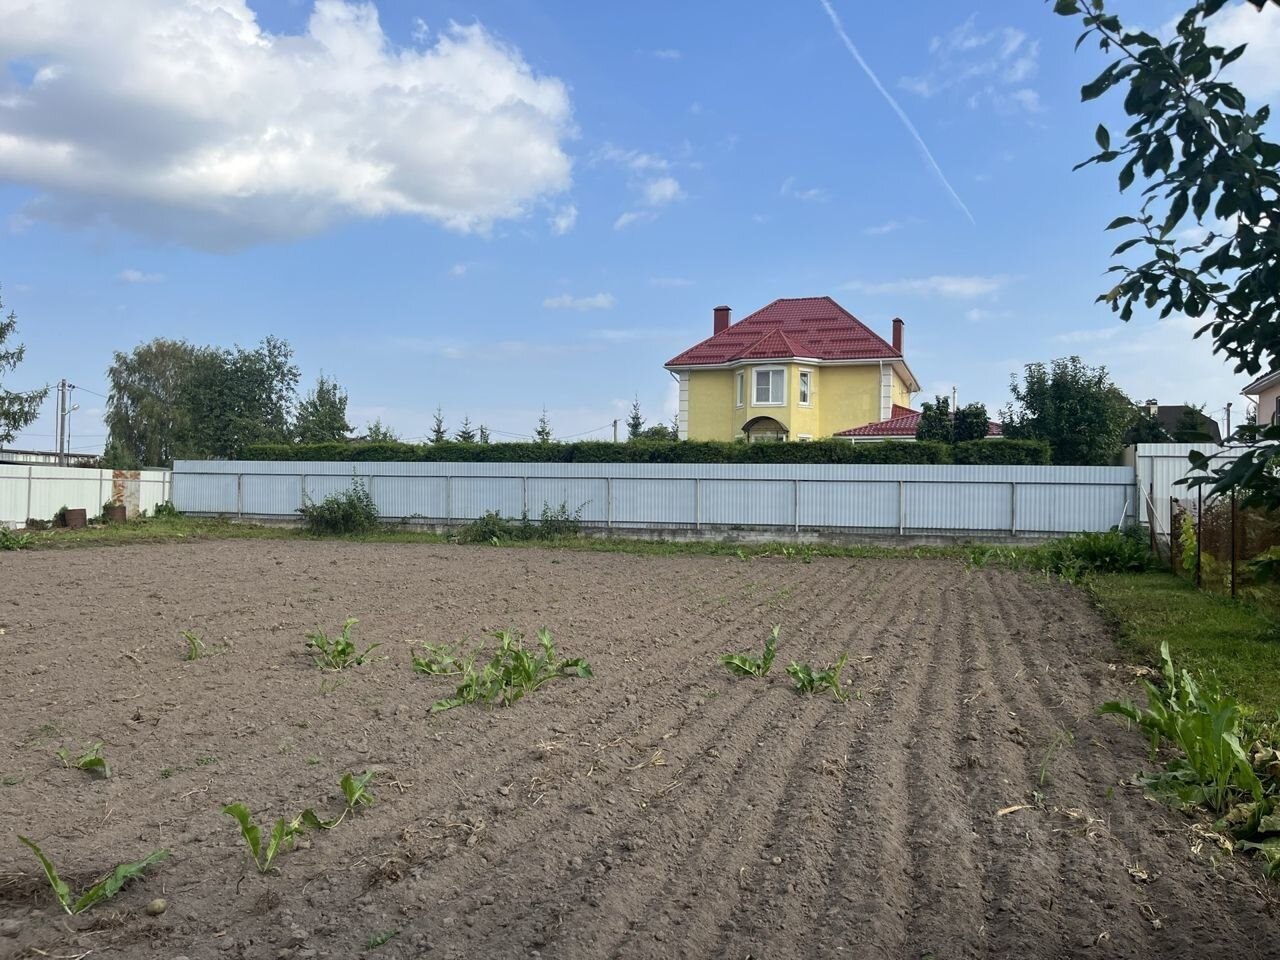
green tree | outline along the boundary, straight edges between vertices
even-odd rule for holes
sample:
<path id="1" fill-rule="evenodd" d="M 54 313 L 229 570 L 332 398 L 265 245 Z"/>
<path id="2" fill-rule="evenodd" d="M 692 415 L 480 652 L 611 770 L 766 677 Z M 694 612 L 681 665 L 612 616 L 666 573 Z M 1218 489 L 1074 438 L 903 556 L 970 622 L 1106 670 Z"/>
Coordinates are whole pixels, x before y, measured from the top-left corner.
<path id="1" fill-rule="evenodd" d="M 1155 417 L 1140 408 L 1136 410 L 1134 418 L 1127 430 L 1124 437 L 1124 445 L 1129 446 L 1140 443 L 1159 443 L 1170 442 L 1172 438 Z"/>
<path id="2" fill-rule="evenodd" d="M 979 402 L 974 402 L 957 408 L 953 420 L 953 429 L 952 438 L 953 442 L 960 442 L 985 439 L 988 435 L 990 430 L 990 418 L 985 405 Z"/>
<path id="3" fill-rule="evenodd" d="M 5 390 L 0 382 L 0 443 L 7 443 L 36 419 L 41 405 L 49 392 L 48 386 L 31 391 L 19 392 Z M 11 310 L 6 317 L 2 315 L 3 304 L 0 300 L 0 374 L 0 379 L 7 373 L 14 371 L 25 355 L 25 346 L 21 344 L 5 347 L 6 341 L 14 334 L 17 324 L 16 314 Z"/>
<path id="4" fill-rule="evenodd" d="M 487 427 L 482 423 L 479 427 L 477 442 L 481 444 L 489 444 L 491 441 L 490 434 Z"/>
<path id="5" fill-rule="evenodd" d="M 1077 356 L 1053 360 L 1050 366 L 1040 363 L 1026 364 L 1024 382 L 1020 382 L 1016 374 L 1010 379 L 1013 402 L 1002 411 L 1004 435 L 1012 439 L 1040 439 L 1050 444 L 1052 463 L 1060 465 L 1111 465 L 1122 451 L 1124 434 L 1133 417 L 1133 404 L 1110 380 L 1104 367 L 1089 367 Z"/>
<path id="6" fill-rule="evenodd" d="M 437 407 L 434 415 L 432 431 L 429 437 L 430 442 L 434 444 L 442 443 L 448 441 L 448 436 L 441 408 Z"/>
<path id="7" fill-rule="evenodd" d="M 1080 165 L 1119 163 L 1118 186 L 1123 193 L 1140 175 L 1145 184 L 1139 209 L 1113 220 L 1107 229 L 1126 229 L 1132 234 L 1113 250 L 1115 259 L 1135 247 L 1146 253 L 1145 261 L 1112 265 L 1119 282 L 1098 297 L 1127 321 L 1138 304 L 1166 316 L 1177 310 L 1203 322 L 1195 336 L 1210 335 L 1216 351 L 1247 375 L 1280 368 L 1280 225 L 1280 146 L 1263 135 L 1271 110 L 1267 104 L 1251 112 L 1240 89 L 1222 79 L 1222 70 L 1243 54 L 1245 45 L 1227 49 L 1207 41 L 1207 22 L 1226 5 L 1226 0 L 1198 0 L 1178 19 L 1173 37 L 1163 41 L 1143 31 L 1126 29 L 1101 0 L 1055 0 L 1055 13 L 1080 18 L 1085 28 L 1076 46 L 1093 37 L 1110 62 L 1080 93 L 1087 102 L 1118 88 L 1126 91 L 1122 105 L 1130 124 L 1116 141 L 1102 124 L 1095 130 L 1099 151 Z M 1192 462 L 1204 472 L 1192 481 L 1211 483 L 1214 493 L 1240 486 L 1248 503 L 1280 508 L 1280 477 L 1272 462 L 1280 453 L 1280 426 L 1244 425 L 1235 435 L 1247 448 L 1230 465 L 1211 467 L 1205 455 L 1192 455 Z M 1184 220 L 1191 215 L 1202 239 L 1187 243 Z"/>
<path id="8" fill-rule="evenodd" d="M 205 455 L 236 460 L 248 444 L 259 442 L 285 442 L 289 439 L 298 372 L 292 361 L 292 351 L 286 341 L 268 335 L 256 348 L 212 349 L 196 364 L 185 396 L 193 446 Z"/>
<path id="9" fill-rule="evenodd" d="M 548 444 L 553 442 L 553 435 L 547 411 L 544 406 L 535 431 L 535 441 L 542 444 Z"/>
<path id="10" fill-rule="evenodd" d="M 921 416 L 917 426 L 916 439 L 921 440 L 932 440 L 950 443 L 953 439 L 953 428 L 949 398 L 944 396 L 936 396 L 933 402 L 923 401 L 921 408 Z"/>
<path id="11" fill-rule="evenodd" d="M 299 443 L 319 443 L 343 440 L 353 430 L 347 420 L 348 394 L 333 380 L 326 378 L 323 373 L 319 377 L 314 388 L 299 404 L 294 426 L 294 435 Z"/>
<path id="12" fill-rule="evenodd" d="M 373 443 L 384 443 L 399 442 L 401 438 L 392 428 L 384 424 L 379 417 L 377 418 L 366 427 L 366 441 Z"/>
<path id="13" fill-rule="evenodd" d="M 469 443 L 473 443 L 477 442 L 477 433 L 472 427 L 468 416 L 464 416 L 461 427 L 454 437 L 458 442 Z"/>
<path id="14" fill-rule="evenodd" d="M 644 440 L 652 440 L 669 441 L 678 439 L 678 436 L 672 427 L 660 423 L 644 428 L 635 439 Z"/>
<path id="15" fill-rule="evenodd" d="M 627 420 L 628 438 L 630 440 L 638 439 L 641 435 L 644 428 L 645 420 L 641 413 L 640 403 L 637 395 L 633 401 L 631 408 L 630 414 Z"/>
<path id="16" fill-rule="evenodd" d="M 104 458 L 120 468 L 143 466 L 168 466 L 174 459 L 204 455 L 194 442 L 192 416 L 196 411 L 190 399 L 191 386 L 198 365 L 213 362 L 212 350 L 179 340 L 158 338 L 136 347 L 129 353 L 116 352 L 107 373 L 109 387 L 105 421 L 108 433 Z"/>

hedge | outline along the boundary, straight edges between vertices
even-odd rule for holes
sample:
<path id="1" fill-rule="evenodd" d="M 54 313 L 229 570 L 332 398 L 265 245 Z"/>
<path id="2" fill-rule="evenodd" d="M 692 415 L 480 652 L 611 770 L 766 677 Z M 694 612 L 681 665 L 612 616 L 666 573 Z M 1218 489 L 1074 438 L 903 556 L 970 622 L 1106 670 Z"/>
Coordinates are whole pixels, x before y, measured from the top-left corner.
<path id="1" fill-rule="evenodd" d="M 470 444 L 450 441 L 437 444 L 380 443 L 254 444 L 246 448 L 244 460 L 275 461 L 593 463 L 668 463 L 881 464 L 1045 464 L 1049 460 L 1048 446 L 1038 441 L 991 439 L 950 445 L 933 441 L 885 441 L 854 444 L 844 440 L 830 439 L 803 443 L 754 443 L 699 441 L 634 441 L 616 444 L 608 442 Z"/>

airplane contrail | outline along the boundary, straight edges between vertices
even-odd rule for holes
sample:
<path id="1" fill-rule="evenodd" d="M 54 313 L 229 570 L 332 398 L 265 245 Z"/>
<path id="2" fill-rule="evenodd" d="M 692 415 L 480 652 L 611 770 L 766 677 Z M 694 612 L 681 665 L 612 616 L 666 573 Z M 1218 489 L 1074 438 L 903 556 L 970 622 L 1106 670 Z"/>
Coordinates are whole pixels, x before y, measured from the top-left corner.
<path id="1" fill-rule="evenodd" d="M 819 0 L 832 22 L 835 30 L 852 56 L 896 114 L 916 142 L 919 148 L 937 176 L 950 195 L 972 223 L 977 223 L 970 211 L 949 181 L 918 131 L 910 119 L 894 98 L 882 84 L 875 73 L 861 55 L 845 30 L 838 15 L 828 0 Z"/>

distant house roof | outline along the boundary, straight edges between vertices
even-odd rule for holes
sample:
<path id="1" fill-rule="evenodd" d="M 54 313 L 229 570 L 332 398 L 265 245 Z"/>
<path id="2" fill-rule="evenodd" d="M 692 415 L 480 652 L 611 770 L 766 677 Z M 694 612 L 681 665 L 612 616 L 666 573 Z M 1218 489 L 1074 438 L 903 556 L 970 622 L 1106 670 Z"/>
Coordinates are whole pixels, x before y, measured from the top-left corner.
<path id="1" fill-rule="evenodd" d="M 902 353 L 872 331 L 829 296 L 778 299 L 672 358 L 665 366 L 676 367 L 732 364 L 741 361 L 777 359 L 844 360 L 894 360 L 906 367 Z"/>
<path id="2" fill-rule="evenodd" d="M 889 419 L 870 423 L 835 433 L 835 437 L 915 438 L 922 413 L 894 403 Z M 996 422 L 989 421 L 988 437 L 997 437 L 1002 435 L 1002 425 Z"/>
<path id="3" fill-rule="evenodd" d="M 1193 409 L 1180 403 L 1173 405 L 1157 405 L 1155 418 L 1161 427 L 1172 437 L 1177 440 L 1178 425 L 1185 412 Z M 1219 424 L 1213 419 L 1198 411 L 1194 411 L 1199 426 L 1196 432 L 1207 436 L 1208 440 L 1215 443 L 1221 443 L 1221 434 Z M 1144 409 L 1150 414 L 1150 405 L 1144 405 Z"/>

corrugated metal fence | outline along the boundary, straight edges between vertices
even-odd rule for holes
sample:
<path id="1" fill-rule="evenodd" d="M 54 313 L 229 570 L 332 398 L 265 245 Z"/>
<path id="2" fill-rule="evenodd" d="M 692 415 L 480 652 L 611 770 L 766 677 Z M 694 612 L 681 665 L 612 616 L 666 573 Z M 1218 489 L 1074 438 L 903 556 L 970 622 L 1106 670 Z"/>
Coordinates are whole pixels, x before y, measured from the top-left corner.
<path id="1" fill-rule="evenodd" d="M 1167 538 L 1172 530 L 1173 499 L 1188 505 L 1196 501 L 1196 490 L 1180 483 L 1191 471 L 1188 455 L 1192 452 L 1202 453 L 1210 457 L 1215 466 L 1227 464 L 1237 456 L 1232 447 L 1209 443 L 1153 443 L 1141 444 L 1125 449 L 1125 461 L 1134 471 L 1141 519 L 1154 527 L 1157 536 Z"/>
<path id="2" fill-rule="evenodd" d="M 36 465 L 0 465 L 0 524 L 11 526 L 22 525 L 29 518 L 48 520 L 63 506 L 75 509 L 85 508 L 90 516 L 97 516 L 106 500 L 125 504 L 128 515 L 133 516 L 143 509 L 150 511 L 159 503 L 170 499 L 170 472 L 166 470 L 144 470 L 122 471 Z"/>
<path id="3" fill-rule="evenodd" d="M 583 522 L 594 527 L 672 530 L 767 528 L 794 532 L 828 530 L 883 534 L 1032 536 L 1107 529 L 1134 517 L 1134 473 L 1131 467 L 867 465 L 545 464 L 525 463 L 376 463 L 179 461 L 174 465 L 172 502 L 182 512 L 264 518 L 295 518 L 304 496 L 315 501 L 349 488 L 355 476 L 366 483 L 383 517 L 441 523 L 470 520 L 492 510 L 506 517 L 538 516 L 544 506 L 580 509 Z"/>

